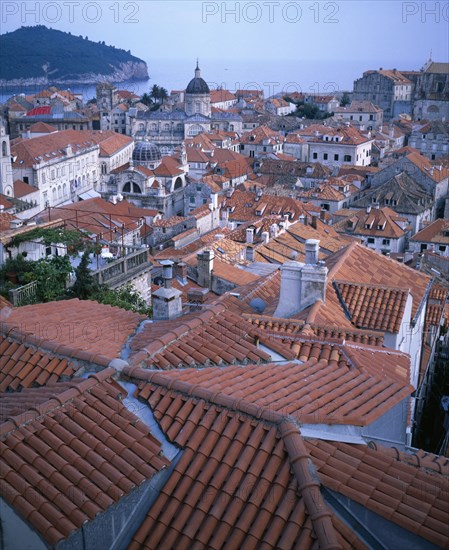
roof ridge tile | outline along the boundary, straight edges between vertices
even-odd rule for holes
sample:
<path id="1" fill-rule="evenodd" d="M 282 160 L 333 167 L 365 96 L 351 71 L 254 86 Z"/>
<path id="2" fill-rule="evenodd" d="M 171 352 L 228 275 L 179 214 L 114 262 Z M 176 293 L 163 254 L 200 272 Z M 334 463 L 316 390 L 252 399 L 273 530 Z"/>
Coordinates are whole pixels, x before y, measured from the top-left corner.
<path id="1" fill-rule="evenodd" d="M 279 432 L 284 442 L 285 447 L 291 462 L 293 471 L 306 506 L 309 515 L 313 523 L 313 528 L 318 539 L 320 548 L 327 549 L 334 549 L 341 548 L 332 521 L 332 514 L 320 492 L 320 482 L 311 475 L 309 463 L 310 454 L 306 447 L 303 439 L 297 426 L 291 420 L 287 420 L 279 425 Z"/>

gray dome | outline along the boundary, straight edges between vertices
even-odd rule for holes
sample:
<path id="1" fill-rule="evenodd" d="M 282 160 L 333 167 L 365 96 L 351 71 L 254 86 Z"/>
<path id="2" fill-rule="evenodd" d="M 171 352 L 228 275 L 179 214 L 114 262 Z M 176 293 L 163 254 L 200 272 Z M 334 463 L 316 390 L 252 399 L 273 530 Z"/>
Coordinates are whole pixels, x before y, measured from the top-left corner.
<path id="1" fill-rule="evenodd" d="M 140 141 L 136 143 L 132 156 L 132 158 L 135 164 L 141 164 L 143 165 L 150 162 L 156 162 L 161 160 L 161 153 L 157 145 L 151 142 L 147 141 Z"/>
<path id="2" fill-rule="evenodd" d="M 197 63 L 195 71 L 195 76 L 189 83 L 186 89 L 186 94 L 209 94 L 210 90 L 206 82 L 201 76 L 200 70 Z"/>
<path id="3" fill-rule="evenodd" d="M 199 77 L 197 78 L 193 78 L 189 83 L 186 89 L 186 93 L 189 94 L 206 94 L 210 93 L 210 90 L 207 84 L 203 78 Z"/>

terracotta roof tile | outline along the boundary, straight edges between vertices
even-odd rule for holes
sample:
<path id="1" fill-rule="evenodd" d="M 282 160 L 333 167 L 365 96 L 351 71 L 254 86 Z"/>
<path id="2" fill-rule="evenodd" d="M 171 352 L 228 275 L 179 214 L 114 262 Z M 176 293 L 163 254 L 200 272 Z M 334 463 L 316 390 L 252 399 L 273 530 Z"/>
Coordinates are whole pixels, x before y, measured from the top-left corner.
<path id="1" fill-rule="evenodd" d="M 449 508 L 443 504 L 448 499 L 449 491 L 448 469 L 447 458 L 444 466 L 436 465 L 438 458 L 434 456 L 424 459 L 422 465 L 418 456 L 386 448 L 350 445 L 344 443 L 313 440 L 305 442 L 318 472 L 321 484 L 348 497 L 374 512 L 440 547 L 449 548 Z M 440 468 L 444 468 L 444 475 L 435 475 L 436 471 L 441 472 Z M 436 467 L 426 471 L 426 467 L 429 463 Z"/>
<path id="2" fill-rule="evenodd" d="M 183 448 L 182 455 L 171 476 L 149 510 L 129 547 L 134 550 L 157 547 L 161 544 L 182 548 L 194 546 L 212 548 L 258 547 L 263 548 L 368 548 L 357 535 L 361 532 L 345 517 L 341 518 L 332 512 L 326 501 L 326 489 L 339 492 L 383 516 L 388 520 L 431 542 L 447 547 L 448 537 L 443 528 L 447 523 L 445 505 L 447 480 L 444 475 L 446 464 L 436 457 L 422 457 L 422 465 L 411 455 L 361 446 L 312 440 L 304 441 L 291 417 L 284 416 L 269 408 L 252 405 L 239 397 L 230 397 L 196 381 L 192 384 L 173 377 L 173 373 L 157 373 L 134 368 L 124 370 L 138 386 L 138 396 L 150 404 L 163 431 L 172 441 Z M 421 502 L 416 493 L 424 487 L 431 490 Z M 315 467 L 321 484 L 321 492 L 315 482 Z M 394 462 L 399 454 L 401 462 L 396 468 Z M 406 461 L 415 461 L 416 466 L 408 466 Z M 218 370 L 226 372 L 233 367 Z"/>
<path id="3" fill-rule="evenodd" d="M 402 289 L 387 287 L 357 284 L 340 281 L 334 281 L 334 287 L 343 305 L 349 314 L 351 322 L 358 328 L 391 332 L 399 332 L 403 319 L 406 304 L 409 293 L 408 289 Z"/>
<path id="4" fill-rule="evenodd" d="M 26 520 L 31 524 L 50 545 L 55 545 L 107 508 L 145 480 L 151 478 L 168 464 L 167 460 L 159 456 L 162 447 L 143 424 L 121 404 L 120 396 L 127 393 L 111 379 L 114 369 L 107 369 L 89 379 L 30 390 L 23 390 L 16 404 L 11 404 L 17 414 L 0 424 L 0 438 L 2 479 L 0 481 L 3 498 Z M 26 498 L 27 491 L 33 491 L 34 498 L 30 500 Z"/>
<path id="5" fill-rule="evenodd" d="M 101 304 L 89 300 L 81 301 L 77 299 L 51 302 L 14 308 L 4 323 L 5 330 L 15 329 L 18 334 L 26 335 L 24 343 L 34 343 L 46 350 L 71 356 L 83 360 L 106 365 L 119 354 L 128 337 L 134 333 L 139 325 L 147 317 L 119 308 Z"/>
<path id="6" fill-rule="evenodd" d="M 4 333 L 0 335 L 0 392 L 7 392 L 16 391 L 34 386 L 41 386 L 46 384 L 50 381 L 56 381 L 73 377 L 76 373 L 79 367 L 74 362 L 64 358 L 59 358 L 54 355 L 35 348 L 24 342 L 24 338 L 8 336 Z"/>
<path id="7" fill-rule="evenodd" d="M 197 545 L 208 548 L 267 547 L 287 548 L 292 542 L 302 540 L 302 548 L 312 548 L 317 538 L 322 548 L 340 548 L 336 531 L 333 526 L 333 515 L 322 499 L 320 492 L 307 467 L 308 453 L 296 426 L 288 422 L 278 426 L 262 421 L 255 422 L 237 411 L 231 411 L 185 396 L 181 401 L 177 414 L 182 429 L 172 433 L 173 440 L 184 447 L 183 455 L 177 464 L 170 479 L 152 506 L 129 547 L 133 550 L 140 548 L 154 548 L 161 544 L 181 548 Z M 166 413 L 168 404 L 177 399 L 175 392 L 150 384 L 150 392 L 146 394 L 157 418 L 161 420 Z M 173 425 L 170 419 L 166 425 Z"/>
<path id="8" fill-rule="evenodd" d="M 270 355 L 259 348 L 258 344 L 261 340 L 266 346 L 282 354 L 287 358 L 292 358 L 293 354 L 288 348 L 266 336 L 250 324 L 232 312 L 228 311 L 221 305 L 209 307 L 204 311 L 186 315 L 173 321 L 164 321 L 146 324 L 143 328 L 130 342 L 131 355 L 130 360 L 133 364 L 142 364 L 148 367 L 164 370 L 180 367 L 214 365 L 253 362 L 266 362 L 270 360 Z"/>
<path id="9" fill-rule="evenodd" d="M 340 354 L 338 358 L 331 357 L 332 346 L 327 345 L 327 359 L 319 358 L 323 353 L 323 347 L 311 342 L 311 358 L 300 364 L 296 363 L 237 366 L 229 366 L 225 368 L 210 367 L 199 369 L 183 369 L 164 374 L 167 380 L 179 380 L 189 384 L 193 388 L 201 387 L 212 393 L 219 392 L 261 407 L 267 407 L 273 411 L 291 415 L 302 423 L 350 424 L 362 426 L 372 422 L 412 393 L 413 389 L 409 384 L 408 357 L 403 354 L 384 355 L 383 360 L 389 359 L 388 367 L 378 368 L 380 351 L 372 351 L 370 355 L 358 355 L 356 350 L 348 350 L 352 355 L 350 360 L 344 347 L 339 348 Z M 395 371 L 397 361 L 402 361 L 402 372 Z"/>

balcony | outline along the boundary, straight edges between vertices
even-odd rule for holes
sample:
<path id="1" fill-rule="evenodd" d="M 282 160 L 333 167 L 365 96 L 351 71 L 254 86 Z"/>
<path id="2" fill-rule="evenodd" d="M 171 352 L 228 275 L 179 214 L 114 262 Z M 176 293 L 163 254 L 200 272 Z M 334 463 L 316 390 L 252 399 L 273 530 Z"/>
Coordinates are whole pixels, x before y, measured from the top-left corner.
<path id="1" fill-rule="evenodd" d="M 151 271 L 152 264 L 148 260 L 148 249 L 143 249 L 116 260 L 99 269 L 91 273 L 99 284 L 104 284 L 113 289 L 118 288 L 126 284 L 137 276 Z"/>
<path id="2" fill-rule="evenodd" d="M 14 289 L 9 290 L 9 294 L 11 302 L 15 307 L 36 303 L 37 293 L 37 281 L 33 281 L 25 285 Z"/>

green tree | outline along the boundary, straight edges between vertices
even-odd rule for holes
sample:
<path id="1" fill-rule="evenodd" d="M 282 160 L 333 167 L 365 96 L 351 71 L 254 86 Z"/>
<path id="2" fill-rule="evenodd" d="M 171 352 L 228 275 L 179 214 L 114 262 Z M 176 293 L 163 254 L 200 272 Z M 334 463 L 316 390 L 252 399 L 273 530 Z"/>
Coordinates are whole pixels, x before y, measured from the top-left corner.
<path id="1" fill-rule="evenodd" d="M 141 96 L 141 101 L 144 105 L 148 106 L 152 105 L 153 102 L 149 94 L 148 93 L 144 93 L 142 97 Z"/>
<path id="2" fill-rule="evenodd" d="M 345 91 L 340 102 L 340 106 L 343 107 L 344 107 L 349 104 L 350 104 L 351 101 L 350 100 L 349 94 L 346 92 Z"/>
<path id="3" fill-rule="evenodd" d="M 91 299 L 99 290 L 99 286 L 92 275 L 89 268 L 89 253 L 85 252 L 82 257 L 79 265 L 75 270 L 76 280 L 69 293 L 82 300 Z"/>
<path id="4" fill-rule="evenodd" d="M 151 89 L 150 92 L 150 98 L 154 99 L 157 103 L 159 99 L 159 97 L 160 89 L 158 85 L 154 84 Z"/>
<path id="5" fill-rule="evenodd" d="M 167 90 L 163 87 L 160 87 L 159 92 L 159 98 L 161 102 L 168 98 L 168 94 Z"/>

